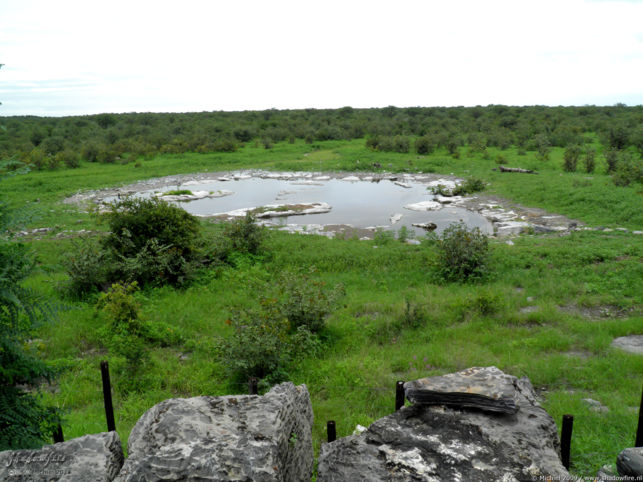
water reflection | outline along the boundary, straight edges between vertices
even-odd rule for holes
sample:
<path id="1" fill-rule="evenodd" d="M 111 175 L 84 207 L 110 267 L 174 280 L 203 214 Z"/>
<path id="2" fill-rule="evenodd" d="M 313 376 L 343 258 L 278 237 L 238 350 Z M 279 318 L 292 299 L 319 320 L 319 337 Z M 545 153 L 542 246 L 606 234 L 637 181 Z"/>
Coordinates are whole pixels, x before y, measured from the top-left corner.
<path id="1" fill-rule="evenodd" d="M 480 214 L 446 204 L 440 210 L 420 212 L 404 209 L 404 205 L 433 200 L 433 195 L 427 188 L 427 184 L 417 181 L 405 179 L 403 183 L 386 180 L 380 182 L 362 181 L 348 181 L 340 179 L 293 179 L 287 180 L 252 177 L 228 181 L 214 180 L 197 183 L 192 182 L 164 187 L 164 192 L 176 189 L 204 190 L 216 192 L 222 190 L 231 191 L 235 194 L 223 197 L 199 199 L 181 204 L 188 212 L 203 216 L 208 216 L 245 208 L 259 207 L 269 204 L 287 204 L 325 202 L 333 207 L 328 213 L 272 219 L 274 223 L 293 224 L 319 224 L 328 225 L 347 224 L 360 228 L 378 226 L 395 229 L 405 226 L 419 234 L 425 233 L 422 229 L 413 227 L 412 223 L 436 223 L 438 234 L 450 224 L 461 220 L 471 227 L 477 227 L 487 234 L 494 233 L 491 223 Z"/>

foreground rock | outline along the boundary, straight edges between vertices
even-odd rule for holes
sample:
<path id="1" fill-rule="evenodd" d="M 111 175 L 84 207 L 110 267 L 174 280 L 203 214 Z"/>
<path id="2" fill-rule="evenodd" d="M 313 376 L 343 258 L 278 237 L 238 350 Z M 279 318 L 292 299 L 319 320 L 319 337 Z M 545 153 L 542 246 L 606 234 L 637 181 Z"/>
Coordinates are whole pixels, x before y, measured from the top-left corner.
<path id="1" fill-rule="evenodd" d="M 543 408 L 536 402 L 533 388 L 527 379 L 518 380 L 505 374 L 501 377 L 496 374 L 499 384 L 496 391 L 502 394 L 509 379 L 514 387 L 517 412 L 513 414 L 489 413 L 473 409 L 461 409 L 417 404 L 400 410 L 375 422 L 363 434 L 350 436 L 322 446 L 318 467 L 318 482 L 369 481 L 501 481 L 546 480 L 574 480 L 558 460 L 559 445 L 556 424 Z"/>
<path id="2" fill-rule="evenodd" d="M 619 475 L 624 476 L 639 477 L 633 480 L 643 480 L 643 447 L 637 447 L 635 448 L 628 448 L 619 453 L 617 460 L 617 468 Z"/>
<path id="3" fill-rule="evenodd" d="M 472 368 L 456 373 L 412 381 L 404 384 L 405 395 L 411 403 L 431 405 L 444 405 L 461 408 L 476 408 L 488 411 L 513 414 L 517 412 L 515 378 L 505 374 L 496 367 L 485 367 L 483 368 Z"/>
<path id="4" fill-rule="evenodd" d="M 169 480 L 251 481 L 310 481 L 313 465 L 313 454 L 311 432 L 313 418 L 310 398 L 305 385 L 295 386 L 290 382 L 273 387 L 265 396 L 246 395 L 240 396 L 202 397 L 166 400 L 149 409 L 139 420 L 132 431 L 128 443 L 129 457 L 116 481 Z"/>
<path id="5" fill-rule="evenodd" d="M 123 454 L 120 440 L 116 432 L 103 433 L 88 435 L 57 444 L 46 446 L 39 450 L 21 450 L 0 452 L 0 480 L 25 481 L 72 481 L 76 482 L 97 481 L 111 482 L 116 476 L 123 465 Z"/>

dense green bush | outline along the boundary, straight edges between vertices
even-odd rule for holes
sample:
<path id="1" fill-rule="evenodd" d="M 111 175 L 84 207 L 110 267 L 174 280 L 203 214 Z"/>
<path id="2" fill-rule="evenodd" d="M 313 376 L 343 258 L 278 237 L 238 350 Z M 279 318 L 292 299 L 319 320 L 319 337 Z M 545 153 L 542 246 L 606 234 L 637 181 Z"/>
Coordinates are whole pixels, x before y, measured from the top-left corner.
<path id="1" fill-rule="evenodd" d="M 107 287 L 111 276 L 111 272 L 113 268 L 112 259 L 108 252 L 102 249 L 98 241 L 91 238 L 86 237 L 78 240 L 72 240 L 72 250 L 66 253 L 62 259 L 62 263 L 69 276 L 62 289 L 73 297 L 83 298 L 90 294 L 103 289 Z"/>
<path id="2" fill-rule="evenodd" d="M 567 147 L 564 152 L 564 160 L 563 169 L 568 172 L 575 172 L 577 168 L 578 161 L 580 157 L 582 152 L 580 146 L 576 145 L 572 145 Z"/>
<path id="3" fill-rule="evenodd" d="M 68 293 L 74 296 L 82 297 L 111 283 L 121 281 L 131 282 L 136 280 L 140 285 L 181 284 L 189 280 L 206 259 L 198 219 L 178 207 L 156 198 L 148 199 L 128 198 L 111 203 L 109 212 L 102 215 L 109 225 L 110 231 L 98 244 L 89 240 L 77 243 L 74 250 L 65 257 L 64 264 L 70 278 L 66 286 Z"/>
<path id="4" fill-rule="evenodd" d="M 594 148 L 588 146 L 584 151 L 584 155 L 583 160 L 585 169 L 587 173 L 593 173 L 595 169 L 595 156 L 596 152 Z"/>
<path id="5" fill-rule="evenodd" d="M 484 181 L 478 178 L 468 178 L 464 182 L 457 186 L 453 191 L 453 195 L 464 195 L 482 191 L 487 187 Z"/>
<path id="6" fill-rule="evenodd" d="M 345 292 L 343 285 L 328 287 L 325 282 L 313 279 L 308 273 L 298 272 L 286 272 L 281 277 L 279 283 L 281 298 L 279 304 L 279 309 L 283 316 L 288 320 L 290 331 L 295 331 L 304 326 L 310 333 L 318 333 L 324 328 L 326 318 L 335 308 L 339 299 L 344 296 Z"/>
<path id="7" fill-rule="evenodd" d="M 427 135 L 418 138 L 415 142 L 415 149 L 417 154 L 422 155 L 426 155 L 430 154 L 434 151 L 436 146 L 433 138 Z"/>
<path id="8" fill-rule="evenodd" d="M 620 153 L 615 172 L 613 176 L 613 182 L 618 186 L 627 186 L 633 183 L 643 183 L 643 159 L 640 159 L 630 152 L 625 151 Z"/>
<path id="9" fill-rule="evenodd" d="M 609 148 L 604 151 L 603 155 L 607 166 L 607 174 L 615 172 L 618 163 L 619 157 L 619 151 L 613 148 Z"/>
<path id="10" fill-rule="evenodd" d="M 472 281 L 484 278 L 488 274 L 489 246 L 488 238 L 478 228 L 470 229 L 462 222 L 452 224 L 446 228 L 436 243 L 438 253 L 437 262 L 437 272 L 443 280 L 451 282 L 463 282 Z"/>
<path id="11" fill-rule="evenodd" d="M 124 257 L 133 257 L 149 244 L 151 240 L 155 240 L 161 246 L 165 246 L 172 249 L 177 256 L 190 257 L 197 251 L 200 228 L 198 219 L 179 207 L 157 198 L 148 199 L 134 198 L 125 198 L 110 204 L 109 211 L 104 214 L 110 229 L 110 233 L 103 241 L 104 246 Z"/>
<path id="12" fill-rule="evenodd" d="M 147 385 L 146 373 L 150 371 L 146 368 L 152 363 L 149 353 L 149 345 L 169 346 L 179 344 L 183 341 L 181 336 L 171 327 L 159 322 L 150 322 L 142 317 L 140 311 L 140 305 L 134 295 L 138 289 L 137 281 L 128 284 L 120 283 L 112 284 L 109 290 L 101 295 L 96 302 L 96 312 L 104 319 L 105 323 L 99 330 L 101 340 L 115 358 L 114 368 L 118 375 L 117 386 L 124 392 L 139 391 L 144 390 Z"/>
<path id="13" fill-rule="evenodd" d="M 217 348 L 219 359 L 234 379 L 244 381 L 251 377 L 265 379 L 269 384 L 279 382 L 288 378 L 287 371 L 292 362 L 306 355 L 314 355 L 319 346 L 319 339 L 302 326 L 292 333 L 288 320 L 282 315 L 277 298 L 262 298 L 255 309 L 236 310 L 226 322 L 234 329 L 230 337 L 219 340 Z"/>
<path id="14" fill-rule="evenodd" d="M 62 163 L 69 168 L 76 168 L 80 167 L 80 161 L 79 157 L 77 153 L 71 149 L 67 148 L 57 153 L 55 156 L 58 164 Z"/>
<path id="15" fill-rule="evenodd" d="M 266 228 L 257 224 L 256 219 L 252 213 L 248 211 L 245 216 L 233 220 L 225 224 L 221 236 L 215 242 L 216 248 L 219 252 L 218 256 L 223 259 L 227 259 L 232 252 L 243 254 L 257 255 L 261 253 L 267 234 Z"/>
<path id="16" fill-rule="evenodd" d="M 277 277 L 275 287 L 267 285 L 260 289 L 265 295 L 261 296 L 254 307 L 232 310 L 232 316 L 225 322 L 233 328 L 233 332 L 229 337 L 219 340 L 217 346 L 219 359 L 228 370 L 230 375 L 239 381 L 243 381 L 252 376 L 262 379 L 268 384 L 275 383 L 288 378 L 288 371 L 293 362 L 305 356 L 315 355 L 321 344 L 319 335 L 323 330 L 327 317 L 337 308 L 339 299 L 346 294 L 342 285 L 328 286 L 322 281 L 313 278 L 314 269 L 308 272 L 296 271 L 286 271 Z"/>
<path id="17" fill-rule="evenodd" d="M 43 151 L 38 148 L 34 148 L 30 153 L 29 157 L 29 161 L 32 166 L 39 170 L 43 170 L 46 166 L 47 160 Z"/>
<path id="18" fill-rule="evenodd" d="M 366 147 L 373 150 L 384 152 L 391 152 L 408 153 L 410 149 L 410 141 L 408 137 L 398 135 L 393 137 L 389 136 L 382 136 L 377 135 L 369 137 L 366 141 Z"/>

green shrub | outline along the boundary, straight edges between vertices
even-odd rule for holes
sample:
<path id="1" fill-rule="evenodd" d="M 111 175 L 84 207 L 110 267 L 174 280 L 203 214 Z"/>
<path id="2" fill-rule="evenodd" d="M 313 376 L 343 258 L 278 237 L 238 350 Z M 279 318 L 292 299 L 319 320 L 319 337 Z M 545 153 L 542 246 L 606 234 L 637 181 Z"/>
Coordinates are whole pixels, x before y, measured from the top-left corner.
<path id="1" fill-rule="evenodd" d="M 485 189 L 486 185 L 484 181 L 478 178 L 469 178 L 463 183 L 457 186 L 456 187 L 453 192 L 453 195 L 464 195 L 482 191 Z"/>
<path id="2" fill-rule="evenodd" d="M 398 135 L 393 138 L 393 151 L 400 153 L 408 153 L 410 149 L 410 141 L 408 137 Z"/>
<path id="3" fill-rule="evenodd" d="M 98 143 L 91 141 L 87 141 L 82 145 L 81 152 L 81 158 L 89 162 L 97 162 L 98 160 L 99 154 L 101 147 Z"/>
<path id="4" fill-rule="evenodd" d="M 162 245 L 155 237 L 145 243 L 135 254 L 128 256 L 117 256 L 118 262 L 114 266 L 112 279 L 121 279 L 127 281 L 137 281 L 144 285 L 161 285 L 166 284 L 181 285 L 191 280 L 199 265 L 199 259 L 189 254 L 183 253 L 178 249 L 170 245 Z"/>
<path id="5" fill-rule="evenodd" d="M 194 193 L 190 190 L 185 189 L 182 189 L 178 190 L 171 190 L 166 192 L 162 194 L 163 196 L 180 195 L 191 195 Z"/>
<path id="6" fill-rule="evenodd" d="M 113 333 L 124 333 L 132 335 L 141 336 L 144 330 L 143 326 L 139 319 L 140 304 L 134 298 L 133 293 L 137 291 L 138 287 L 137 281 L 127 284 L 118 283 L 112 284 L 110 289 L 99 297 L 96 304 L 96 309 L 101 311 L 107 315 L 110 321 L 110 331 Z"/>
<path id="7" fill-rule="evenodd" d="M 549 139 L 546 135 L 542 134 L 537 134 L 532 141 L 532 145 L 534 146 L 537 151 L 536 158 L 541 161 L 545 161 L 549 160 L 550 153 L 551 143 Z"/>
<path id="8" fill-rule="evenodd" d="M 593 173 L 595 169 L 595 156 L 596 152 L 594 148 L 588 146 L 584 151 L 584 155 L 583 160 L 585 169 L 587 173 Z"/>
<path id="9" fill-rule="evenodd" d="M 69 279 L 64 286 L 64 291 L 73 296 L 81 298 L 106 287 L 110 278 L 110 272 L 112 264 L 112 258 L 106 251 L 102 250 L 98 242 L 89 238 L 82 238 L 78 241 L 72 240 L 72 250 L 64 255 L 62 263 L 69 276 Z"/>
<path id="10" fill-rule="evenodd" d="M 635 158 L 632 153 L 625 151 L 620 154 L 615 173 L 613 175 L 613 180 L 614 184 L 621 187 L 630 185 L 632 183 L 643 183 L 643 160 Z"/>
<path id="11" fill-rule="evenodd" d="M 72 168 L 76 168 L 80 167 L 80 161 L 79 157 L 77 153 L 71 149 L 67 148 L 57 153 L 55 157 L 56 157 L 59 163 L 64 163 L 67 167 Z"/>
<path id="12" fill-rule="evenodd" d="M 497 293 L 487 289 L 485 289 L 478 292 L 474 298 L 469 301 L 470 308 L 481 315 L 486 316 L 492 315 L 500 312 L 504 305 L 504 301 L 501 296 Z"/>
<path id="13" fill-rule="evenodd" d="M 388 230 L 381 228 L 377 228 L 374 233 L 374 243 L 379 246 L 389 244 L 395 240 L 395 231 Z"/>
<path id="14" fill-rule="evenodd" d="M 405 303 L 405 309 L 400 321 L 401 327 L 415 329 L 425 325 L 428 320 L 428 315 L 426 309 L 426 307 L 422 304 L 415 303 L 406 298 Z"/>
<path id="15" fill-rule="evenodd" d="M 295 331 L 304 326 L 310 333 L 318 333 L 324 328 L 326 319 L 335 308 L 339 299 L 344 296 L 345 292 L 343 285 L 328 287 L 325 282 L 313 279 L 308 274 L 300 272 L 285 272 L 279 281 L 279 289 L 281 297 L 279 304 L 279 309 L 282 315 L 288 320 L 290 332 Z"/>
<path id="16" fill-rule="evenodd" d="M 413 238 L 415 233 L 411 230 L 405 226 L 403 226 L 398 230 L 397 235 L 397 240 L 403 243 L 404 243 L 408 240 Z"/>
<path id="17" fill-rule="evenodd" d="M 415 140 L 415 149 L 417 154 L 422 155 L 426 155 L 430 154 L 434 151 L 436 146 L 435 141 L 431 136 L 425 135 Z"/>
<path id="18" fill-rule="evenodd" d="M 45 168 L 47 160 L 43 151 L 39 148 L 35 148 L 31 150 L 29 157 L 29 161 L 37 170 L 41 170 Z"/>
<path id="19" fill-rule="evenodd" d="M 127 198 L 111 204 L 110 209 L 104 216 L 108 223 L 111 232 L 103 241 L 104 246 L 123 257 L 134 257 L 154 239 L 159 246 L 171 249 L 175 255 L 190 259 L 197 252 L 200 230 L 200 226 L 197 218 L 178 207 L 157 198 L 149 199 Z"/>
<path id="20" fill-rule="evenodd" d="M 563 169 L 568 172 L 575 172 L 577 168 L 578 161 L 581 155 L 581 150 L 580 146 L 576 145 L 566 147 L 564 154 L 564 160 Z"/>
<path id="21" fill-rule="evenodd" d="M 468 229 L 463 222 L 452 224 L 446 228 L 436 243 L 438 252 L 437 267 L 438 274 L 443 280 L 451 282 L 464 282 L 477 280 L 485 277 L 488 272 L 489 246 L 488 239 L 478 228 Z"/>
<path id="22" fill-rule="evenodd" d="M 235 311 L 226 323 L 233 327 L 233 334 L 227 338 L 219 340 L 217 344 L 218 357 L 233 378 L 239 381 L 244 381 L 251 377 L 265 379 L 269 384 L 279 382 L 288 378 L 287 370 L 294 361 L 306 355 L 313 355 L 318 351 L 320 343 L 317 337 L 309 332 L 304 326 L 300 326 L 295 332 L 291 332 L 289 322 L 282 314 L 276 298 L 262 298 L 257 308 Z"/>
<path id="23" fill-rule="evenodd" d="M 261 253 L 267 235 L 266 228 L 257 224 L 256 219 L 251 212 L 247 212 L 245 216 L 226 223 L 222 233 L 222 239 L 219 240 L 219 249 L 223 251 L 222 257 L 227 257 L 231 251 L 246 254 L 257 255 Z"/>
<path id="24" fill-rule="evenodd" d="M 619 150 L 612 148 L 608 148 L 603 154 L 605 161 L 607 165 L 607 174 L 613 173 L 616 169 L 618 163 L 619 157 Z"/>
<path id="25" fill-rule="evenodd" d="M 127 198 L 111 204 L 110 211 L 103 215 L 109 225 L 110 232 L 99 244 L 88 239 L 76 244 L 73 251 L 66 255 L 64 264 L 70 278 L 65 291 L 74 296 L 81 297 L 104 288 L 110 283 L 118 281 L 137 282 L 141 285 L 156 284 L 167 284 L 179 285 L 189 280 L 205 260 L 198 219 L 178 207 L 159 199 L 141 199 Z"/>
<path id="26" fill-rule="evenodd" d="M 145 343 L 145 338 L 147 334 L 147 326 L 139 317 L 140 306 L 132 294 L 138 289 L 137 282 L 127 284 L 113 284 L 109 290 L 101 295 L 96 304 L 96 310 L 102 313 L 107 319 L 107 324 L 100 330 L 102 339 L 112 355 L 123 359 L 125 363 L 115 360 L 116 384 L 123 392 L 127 392 L 144 389 L 146 385 L 142 381 L 145 370 L 150 361 L 149 351 Z"/>

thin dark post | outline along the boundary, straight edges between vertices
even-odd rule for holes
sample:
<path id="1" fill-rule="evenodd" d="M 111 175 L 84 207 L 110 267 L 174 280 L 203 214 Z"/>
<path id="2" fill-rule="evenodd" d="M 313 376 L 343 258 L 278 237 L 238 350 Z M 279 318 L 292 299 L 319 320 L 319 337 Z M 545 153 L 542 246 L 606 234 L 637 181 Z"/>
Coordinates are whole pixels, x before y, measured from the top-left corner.
<path id="1" fill-rule="evenodd" d="M 643 446 L 643 390 L 642 388 L 641 402 L 639 410 L 639 414 L 638 423 L 635 441 L 635 447 L 639 447 Z"/>
<path id="2" fill-rule="evenodd" d="M 571 443 L 573 424 L 573 415 L 567 414 L 563 416 L 561 438 L 561 460 L 564 467 L 569 470 L 570 464 L 570 453 Z"/>
<path id="3" fill-rule="evenodd" d="M 404 381 L 397 381 L 396 386 L 395 412 L 396 411 L 403 407 L 405 402 Z"/>
<path id="4" fill-rule="evenodd" d="M 101 361 L 100 365 L 102 378 L 103 390 L 105 413 L 106 413 L 107 427 L 108 431 L 115 431 L 115 425 L 113 408 L 111 391 L 111 387 L 108 363 L 107 361 Z"/>
<path id="5" fill-rule="evenodd" d="M 335 421 L 327 421 L 327 440 L 329 443 L 335 441 L 336 439 L 336 428 Z"/>
<path id="6" fill-rule="evenodd" d="M 258 380 L 256 377 L 253 377 L 249 378 L 249 394 L 252 395 L 257 395 L 258 393 Z"/>
<path id="7" fill-rule="evenodd" d="M 61 424 L 59 423 L 53 432 L 53 439 L 54 443 L 57 443 L 64 442 L 64 438 Z"/>

